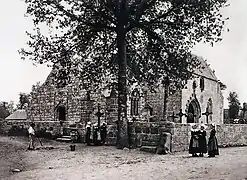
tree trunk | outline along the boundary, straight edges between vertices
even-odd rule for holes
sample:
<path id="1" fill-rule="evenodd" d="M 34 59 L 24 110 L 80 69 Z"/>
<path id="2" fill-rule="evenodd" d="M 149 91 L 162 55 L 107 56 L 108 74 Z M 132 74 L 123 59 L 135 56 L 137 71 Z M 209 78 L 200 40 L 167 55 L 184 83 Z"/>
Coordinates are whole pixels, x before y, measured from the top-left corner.
<path id="1" fill-rule="evenodd" d="M 126 40 L 126 34 L 124 24 L 124 20 L 122 19 L 123 15 L 119 15 L 121 16 L 117 28 L 117 39 L 118 59 L 118 68 L 119 66 L 118 73 L 118 110 L 117 135 L 117 149 L 121 149 L 125 147 L 129 147 L 128 142 L 127 121 L 127 93 L 126 72 L 127 65 L 126 56 L 126 43 L 125 38 Z"/>
<path id="2" fill-rule="evenodd" d="M 165 82 L 164 91 L 164 99 L 163 114 L 163 121 L 167 121 L 168 120 L 167 113 L 167 105 L 168 97 L 169 91 L 168 93 L 169 89 L 169 85 L 168 82 Z"/>

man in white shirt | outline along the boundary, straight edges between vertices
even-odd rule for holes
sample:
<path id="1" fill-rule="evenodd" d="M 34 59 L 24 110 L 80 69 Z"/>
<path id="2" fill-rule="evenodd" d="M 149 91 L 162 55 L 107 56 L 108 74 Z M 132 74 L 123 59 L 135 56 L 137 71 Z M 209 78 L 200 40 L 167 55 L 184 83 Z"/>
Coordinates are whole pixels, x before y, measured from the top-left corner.
<path id="1" fill-rule="evenodd" d="M 28 130 L 29 138 L 29 145 L 28 150 L 34 150 L 35 149 L 34 144 L 33 140 L 34 142 L 35 130 L 34 129 L 35 125 L 36 124 L 32 123 L 29 128 Z M 31 147 L 32 145 L 32 149 Z"/>

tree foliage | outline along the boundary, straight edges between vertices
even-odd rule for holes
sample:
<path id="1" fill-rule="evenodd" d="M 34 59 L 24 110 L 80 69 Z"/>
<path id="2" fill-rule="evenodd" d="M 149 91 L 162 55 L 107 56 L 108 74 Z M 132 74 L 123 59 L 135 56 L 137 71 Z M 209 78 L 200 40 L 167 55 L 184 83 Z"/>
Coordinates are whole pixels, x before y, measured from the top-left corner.
<path id="1" fill-rule="evenodd" d="M 90 79 L 101 83 L 103 78 L 110 74 L 117 79 L 118 62 L 117 55 L 117 37 L 118 31 L 122 30 L 125 34 L 128 76 L 128 81 L 135 80 L 153 85 L 167 75 L 174 84 L 173 88 L 180 87 L 191 75 L 191 71 L 198 65 L 194 58 L 190 58 L 190 49 L 194 44 L 203 40 L 211 43 L 221 40 L 221 34 L 225 18 L 220 14 L 219 9 L 225 6 L 227 0 L 86 0 L 82 1 L 68 0 L 25 0 L 28 6 L 26 13 L 32 17 L 36 30 L 35 34 L 28 33 L 30 40 L 28 44 L 31 49 L 22 49 L 21 54 L 39 63 L 51 62 L 61 67 L 59 76 L 67 76 L 73 70 L 77 73 L 78 67 L 81 76 L 86 80 Z M 40 24 L 46 24 L 50 29 L 52 33 L 47 34 L 43 34 L 40 28 Z"/>
<path id="2" fill-rule="evenodd" d="M 235 92 L 230 92 L 228 97 L 227 99 L 229 103 L 229 111 L 228 109 L 229 118 L 233 119 L 238 118 L 238 114 L 240 109 L 240 104 L 237 93 Z"/>
<path id="3" fill-rule="evenodd" d="M 0 119 L 4 119 L 10 115 L 10 113 L 7 106 L 9 104 L 6 102 L 0 102 Z"/>
<path id="4" fill-rule="evenodd" d="M 195 43 L 202 41 L 213 43 L 221 40 L 221 35 L 225 19 L 221 14 L 219 10 L 227 5 L 227 0 L 85 0 L 81 1 L 75 0 L 25 0 L 27 7 L 27 14 L 32 17 L 35 28 L 35 33 L 27 33 L 31 40 L 27 43 L 30 49 L 22 49 L 20 54 L 38 63 L 50 63 L 53 67 L 58 69 L 57 74 L 60 85 L 64 86 L 70 74 L 77 75 L 84 81 L 91 82 L 98 84 L 103 82 L 106 84 L 114 82 L 118 83 L 119 100 L 118 122 L 127 121 L 127 83 L 131 83 L 136 82 L 150 86 L 161 84 L 168 76 L 170 83 L 170 90 L 175 90 L 182 87 L 192 75 L 193 70 L 199 65 L 195 58 L 191 55 L 190 50 Z M 40 27 L 44 25 L 50 29 L 49 33 L 45 34 Z"/>
<path id="5" fill-rule="evenodd" d="M 20 93 L 19 96 L 19 104 L 17 105 L 18 109 L 22 109 L 26 106 L 28 105 L 29 101 L 29 95 L 24 93 Z"/>

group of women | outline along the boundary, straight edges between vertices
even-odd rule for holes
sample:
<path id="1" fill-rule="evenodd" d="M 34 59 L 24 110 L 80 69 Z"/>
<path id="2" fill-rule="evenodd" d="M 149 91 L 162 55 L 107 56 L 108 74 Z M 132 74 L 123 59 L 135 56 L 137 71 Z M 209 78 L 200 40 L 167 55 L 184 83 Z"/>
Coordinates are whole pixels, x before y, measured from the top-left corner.
<path id="1" fill-rule="evenodd" d="M 103 124 L 100 126 L 99 127 L 97 123 L 93 125 L 92 126 L 91 122 L 88 122 L 86 128 L 86 141 L 87 145 L 91 145 L 93 142 L 93 145 L 104 145 L 106 143 L 107 127 L 106 123 L 104 121 Z"/>
<path id="2" fill-rule="evenodd" d="M 204 153 L 208 153 L 208 157 L 215 157 L 215 155 L 219 155 L 219 152 L 217 139 L 215 135 L 216 133 L 216 128 L 215 124 L 212 124 L 211 126 L 211 130 L 209 138 L 207 144 L 206 137 L 206 133 L 205 128 L 207 127 L 203 124 L 200 125 L 200 129 L 196 124 L 192 124 L 191 135 L 190 143 L 189 148 L 189 153 L 192 154 L 193 157 L 199 157 L 197 156 L 203 157 L 204 155 Z"/>

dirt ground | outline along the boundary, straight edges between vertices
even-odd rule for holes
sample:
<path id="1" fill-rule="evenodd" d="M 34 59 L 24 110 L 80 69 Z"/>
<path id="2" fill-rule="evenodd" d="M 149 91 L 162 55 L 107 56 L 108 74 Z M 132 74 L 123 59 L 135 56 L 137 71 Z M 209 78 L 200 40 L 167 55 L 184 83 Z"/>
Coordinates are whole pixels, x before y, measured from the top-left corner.
<path id="1" fill-rule="evenodd" d="M 76 144 L 76 151 L 72 152 L 68 143 L 60 143 L 53 141 L 43 141 L 43 149 L 32 151 L 27 151 L 27 138 L 13 137 L 0 137 L 0 180 L 84 180 L 88 179 L 97 180 L 157 180 L 165 179 L 168 180 L 183 180 L 194 179 L 203 180 L 207 179 L 214 180 L 247 180 L 247 147 L 228 148 L 220 149 L 220 156 L 213 158 L 201 157 L 191 158 L 187 152 L 177 153 L 173 155 L 157 155 L 141 152 L 138 150 L 118 150 L 114 147 L 106 146 L 93 147 L 88 147 L 83 144 Z M 22 172 L 11 172 L 16 168 L 20 169 Z M 53 145 L 54 149 L 45 149 Z"/>

